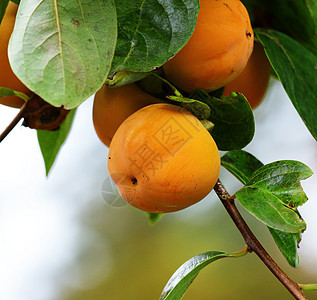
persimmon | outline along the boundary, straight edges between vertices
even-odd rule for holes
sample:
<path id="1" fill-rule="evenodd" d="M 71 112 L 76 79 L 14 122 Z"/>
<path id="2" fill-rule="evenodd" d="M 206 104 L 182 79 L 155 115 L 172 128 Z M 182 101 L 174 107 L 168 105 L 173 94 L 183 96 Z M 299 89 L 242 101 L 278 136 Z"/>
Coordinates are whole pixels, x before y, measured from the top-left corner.
<path id="1" fill-rule="evenodd" d="M 238 92 L 242 93 L 247 99 L 253 109 L 257 107 L 262 101 L 264 97 L 267 90 L 271 73 L 271 66 L 269 61 L 266 56 L 263 46 L 258 41 L 254 45 L 254 49 L 252 54 L 245 68 L 240 75 L 226 86 L 224 90 L 224 96 L 230 96 L 230 91 Z"/>
<path id="2" fill-rule="evenodd" d="M 8 4 L 6 11 L 0 26 L 0 83 L 0 87 L 10 88 L 10 89 L 25 93 L 30 97 L 33 93 L 19 80 L 13 72 L 10 65 L 8 57 L 8 44 L 14 27 L 18 5 L 10 1 Z M 19 108 L 24 102 L 24 100 L 16 96 L 9 96 L 0 98 L 0 103 L 9 106 Z"/>
<path id="3" fill-rule="evenodd" d="M 162 213 L 178 211 L 196 203 L 205 197 L 213 189 L 219 175 L 220 167 L 220 155 L 216 144 L 210 134 L 195 116 L 186 110 L 177 106 L 165 103 L 148 105 L 134 113 L 123 122 L 115 134 L 110 145 L 108 157 L 108 170 L 122 197 L 133 206 L 147 212 Z"/>
<path id="4" fill-rule="evenodd" d="M 253 48 L 254 36 L 248 13 L 246 9 L 240 0 L 200 0 L 200 9 L 195 29 L 187 44 L 172 58 L 162 66 L 169 80 L 182 90 L 190 92 L 196 89 L 203 89 L 207 91 L 213 91 L 227 84 L 239 75 L 245 67 Z"/>
<path id="5" fill-rule="evenodd" d="M 135 84 L 130 84 L 115 88 L 111 88 L 105 85 L 95 94 L 93 109 L 93 121 L 95 130 L 99 138 L 105 145 L 109 147 L 111 141 L 116 131 L 125 119 L 138 110 L 145 106 L 163 101 L 144 92 Z"/>

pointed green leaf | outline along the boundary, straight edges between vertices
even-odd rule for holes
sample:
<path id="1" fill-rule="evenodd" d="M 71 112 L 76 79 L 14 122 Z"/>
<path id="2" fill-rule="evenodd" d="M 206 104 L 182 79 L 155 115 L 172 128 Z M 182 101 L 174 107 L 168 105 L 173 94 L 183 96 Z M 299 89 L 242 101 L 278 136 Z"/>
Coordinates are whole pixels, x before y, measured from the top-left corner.
<path id="1" fill-rule="evenodd" d="M 187 290 L 193 281 L 202 269 L 211 263 L 221 258 L 230 257 L 230 255 L 223 252 L 215 251 L 209 251 L 191 258 L 180 267 L 172 276 L 168 282 L 165 286 L 159 300 L 177 300 L 182 299 Z"/>
<path id="2" fill-rule="evenodd" d="M 117 31 L 116 12 L 113 0 L 94 1 L 82 0 L 25 0 L 20 3 L 15 26 L 8 48 L 10 62 L 13 70 L 26 86 L 40 96 L 46 101 L 54 106 L 62 106 L 69 109 L 78 106 L 101 87 L 110 69 L 116 42 Z"/>
<path id="3" fill-rule="evenodd" d="M 233 253 L 227 253 L 216 251 L 209 251 L 195 256 L 190 259 L 177 269 L 168 282 L 165 286 L 159 300 L 177 300 L 182 299 L 189 287 L 200 271 L 211 263 L 219 259 L 228 257 L 229 258 L 238 258 L 246 255 L 248 252 L 247 246 L 241 251 Z"/>
<path id="4" fill-rule="evenodd" d="M 71 110 L 64 121 L 61 125 L 59 129 L 55 131 L 51 131 L 39 130 L 37 132 L 38 140 L 41 150 L 45 165 L 46 170 L 47 177 L 53 164 L 59 152 L 67 137 L 71 127 L 75 113 L 75 110 Z"/>
<path id="5" fill-rule="evenodd" d="M 199 0 L 162 1 L 156 0 L 115 0 L 118 18 L 118 40 L 113 63 L 111 70 L 111 75 L 120 70 L 126 70 L 140 72 L 146 72 L 160 66 L 173 56 L 186 44 L 194 30 L 196 23 L 199 10 Z"/>
<path id="6" fill-rule="evenodd" d="M 254 135 L 255 129 L 253 112 L 246 98 L 241 94 L 232 93 L 230 97 L 223 97 L 220 99 L 212 97 L 202 90 L 197 90 L 190 96 L 194 99 L 196 99 L 205 103 L 209 106 L 211 111 L 209 119 L 215 126 L 212 131 L 212 135 L 219 149 L 224 151 L 241 149 L 250 143 Z"/>
<path id="7" fill-rule="evenodd" d="M 268 227 L 269 231 L 274 239 L 275 242 L 283 255 L 291 266 L 296 267 L 300 266 L 299 265 L 299 258 L 297 250 L 298 242 L 298 237 L 299 233 L 290 233 L 284 232 Z"/>
<path id="8" fill-rule="evenodd" d="M 255 157 L 251 154 L 243 150 L 234 150 L 228 152 L 221 157 L 221 165 L 227 169 L 230 172 L 239 180 L 245 185 L 249 179 L 255 171 L 264 165 Z"/>
<path id="9" fill-rule="evenodd" d="M 240 190 L 236 193 L 236 197 L 242 206 L 263 223 L 268 226 L 278 230 L 286 232 L 295 233 L 305 230 L 306 226 L 305 222 L 299 218 L 297 214 L 291 209 L 286 207 L 278 198 L 268 191 L 262 190 L 258 188 L 246 186 Z"/>
<path id="10" fill-rule="evenodd" d="M 269 191 L 271 193 L 280 199 L 285 204 L 293 208 L 301 205 L 307 201 L 307 197 L 304 192 L 301 186 L 300 181 L 308 178 L 313 174 L 310 168 L 298 161 L 282 160 L 284 161 L 279 161 L 268 164 L 254 172 L 252 176 L 247 183 L 247 185 Z"/>
<path id="11" fill-rule="evenodd" d="M 260 29 L 256 31 L 257 36 L 265 48 L 266 53 L 271 63 L 285 90 L 297 111 L 314 138 L 317 140 L 317 121 L 316 117 L 317 113 L 317 103 L 316 99 L 317 89 L 317 56 L 312 53 L 299 43 L 291 38 L 277 31 L 271 30 Z"/>
<path id="12" fill-rule="evenodd" d="M 307 226 L 295 209 L 298 206 L 306 202 L 307 198 L 300 184 L 300 180 L 305 179 L 312 175 L 312 171 L 305 165 L 296 161 L 280 161 L 268 164 L 256 170 L 248 181 L 245 187 L 236 192 L 236 196 L 242 206 L 266 225 L 272 228 L 285 232 L 298 233 L 303 231 Z"/>

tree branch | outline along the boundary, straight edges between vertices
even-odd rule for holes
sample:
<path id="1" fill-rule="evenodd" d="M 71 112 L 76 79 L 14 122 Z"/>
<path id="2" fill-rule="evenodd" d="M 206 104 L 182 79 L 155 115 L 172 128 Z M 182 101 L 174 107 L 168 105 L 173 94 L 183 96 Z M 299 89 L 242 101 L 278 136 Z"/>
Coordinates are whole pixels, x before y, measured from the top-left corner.
<path id="1" fill-rule="evenodd" d="M 266 251 L 261 244 L 257 239 L 239 212 L 232 198 L 226 190 L 219 179 L 214 188 L 216 193 L 235 224 L 242 235 L 248 247 L 248 252 L 254 252 L 262 261 L 267 267 L 295 298 L 295 299 L 302 300 L 307 299 L 303 294 L 301 289 L 298 284 L 291 280 L 288 276 L 277 264 Z"/>
<path id="2" fill-rule="evenodd" d="M 0 135 L 0 144 L 4 139 L 12 130 L 18 123 L 23 117 L 26 107 L 27 103 L 26 101 L 21 107 L 19 112 L 18 113 L 7 127 Z"/>

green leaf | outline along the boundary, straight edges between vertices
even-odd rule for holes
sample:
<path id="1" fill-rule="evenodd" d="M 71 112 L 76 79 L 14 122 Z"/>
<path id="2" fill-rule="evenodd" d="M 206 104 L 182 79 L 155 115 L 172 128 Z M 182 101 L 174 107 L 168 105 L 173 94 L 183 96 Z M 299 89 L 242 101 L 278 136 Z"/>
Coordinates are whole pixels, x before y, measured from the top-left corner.
<path id="1" fill-rule="evenodd" d="M 118 18 L 118 40 L 114 58 L 111 70 L 111 75 L 120 70 L 126 70 L 138 72 L 146 72 L 160 66 L 173 56 L 186 44 L 193 32 L 197 21 L 197 17 L 199 10 L 199 0 L 193 0 L 163 1 L 155 0 L 115 0 Z"/>
<path id="2" fill-rule="evenodd" d="M 284 88 L 297 111 L 314 138 L 317 140 L 317 121 L 316 117 L 317 113 L 317 103 L 316 99 L 317 89 L 317 57 L 303 46 L 291 38 L 279 32 L 272 30 L 266 30 L 262 29 L 256 31 L 257 36 L 265 48 L 266 53 L 270 61 Z"/>
<path id="3" fill-rule="evenodd" d="M 221 165 L 227 169 L 230 172 L 239 180 L 245 185 L 249 179 L 256 170 L 263 166 L 262 162 L 261 162 L 255 157 L 251 154 L 243 150 L 234 150 L 228 152 L 221 157 Z"/>
<path id="4" fill-rule="evenodd" d="M 242 0 L 249 13 L 252 22 L 253 28 L 262 27 L 269 27 L 284 33 L 300 42 L 317 55 L 317 0 Z"/>
<path id="5" fill-rule="evenodd" d="M 25 85 L 53 106 L 63 106 L 68 109 L 76 107 L 84 101 L 101 87 L 109 71 L 115 48 L 117 32 L 116 12 L 113 0 L 94 1 L 62 0 L 58 1 L 44 0 L 40 1 L 26 0 L 21 2 L 16 20 L 16 25 L 10 41 L 8 49 L 10 62 L 13 70 Z"/>
<path id="6" fill-rule="evenodd" d="M 20 0 L 10 0 L 13 2 L 19 5 L 20 4 Z"/>
<path id="7" fill-rule="evenodd" d="M 75 109 L 70 111 L 66 118 L 58 130 L 54 131 L 50 131 L 38 130 L 37 132 L 38 140 L 42 154 L 45 164 L 46 172 L 47 177 L 53 164 L 59 152 L 67 137 L 71 127 L 75 113 Z"/>
<path id="8" fill-rule="evenodd" d="M 296 161 L 280 161 L 268 164 L 256 170 L 248 181 L 246 185 L 235 194 L 241 205 L 253 215 L 269 227 L 285 232 L 296 233 L 302 232 L 307 226 L 295 209 L 298 206 L 305 202 L 307 198 L 300 184 L 300 180 L 305 179 L 312 175 L 312 171 L 305 165 Z"/>
<path id="9" fill-rule="evenodd" d="M 210 115 L 210 109 L 208 105 L 200 101 L 193 99 L 188 98 L 181 96 L 167 96 L 168 99 L 181 103 L 181 106 L 189 111 L 194 114 L 197 118 L 201 120 L 208 119 Z"/>
<path id="10" fill-rule="evenodd" d="M 247 254 L 247 248 L 243 249 L 245 250 L 235 253 L 227 253 L 216 251 L 209 251 L 198 255 L 193 257 L 186 262 L 180 267 L 176 271 L 165 286 L 160 297 L 160 300 L 177 300 L 182 299 L 189 287 L 200 271 L 211 263 L 219 259 L 228 257 L 231 258 L 235 258 L 243 256 Z"/>
<path id="11" fill-rule="evenodd" d="M 295 0 L 272 0 L 268 2 L 269 19 L 271 24 L 273 28 L 286 34 L 290 36 L 300 42 L 317 55 L 317 0 L 307 0 L 303 1 Z"/>
<path id="12" fill-rule="evenodd" d="M 1 0 L 0 5 L 0 25 L 2 21 L 2 20 L 6 10 L 7 6 L 9 2 L 9 0 Z"/>
<path id="13" fill-rule="evenodd" d="M 210 97 L 205 91 L 197 90 L 191 95 L 191 97 L 207 104 L 211 110 L 209 120 L 215 125 L 212 131 L 212 135 L 219 149 L 224 151 L 241 149 L 250 143 L 254 135 L 255 129 L 253 112 L 246 98 L 241 94 L 231 93 L 231 97 L 223 97 L 220 99 L 214 97 Z"/>
<path id="14" fill-rule="evenodd" d="M 26 101 L 29 100 L 30 97 L 25 94 L 21 92 L 15 91 L 8 88 L 6 88 L 0 87 L 0 98 L 8 96 L 16 96 L 21 98 Z"/>
<path id="15" fill-rule="evenodd" d="M 297 250 L 298 242 L 298 233 L 288 233 L 273 229 L 269 227 L 268 226 L 269 231 L 274 239 L 275 242 L 283 255 L 291 266 L 296 267 L 300 266 L 299 265 L 299 258 Z"/>
<path id="16" fill-rule="evenodd" d="M 301 162 L 295 161 L 285 160 L 283 161 L 279 161 L 268 164 L 254 172 L 252 176 L 247 183 L 247 185 L 269 191 L 271 193 L 280 199 L 285 204 L 293 208 L 302 205 L 307 201 L 307 197 L 304 192 L 301 186 L 300 181 L 308 178 L 313 174 L 310 168 Z"/>
<path id="17" fill-rule="evenodd" d="M 285 232 L 296 233 L 305 230 L 306 226 L 305 222 L 299 218 L 297 214 L 292 209 L 288 208 L 275 196 L 271 193 L 267 191 L 256 188 L 246 186 L 240 190 L 236 193 L 236 197 L 242 206 L 263 223 L 269 227 Z"/>

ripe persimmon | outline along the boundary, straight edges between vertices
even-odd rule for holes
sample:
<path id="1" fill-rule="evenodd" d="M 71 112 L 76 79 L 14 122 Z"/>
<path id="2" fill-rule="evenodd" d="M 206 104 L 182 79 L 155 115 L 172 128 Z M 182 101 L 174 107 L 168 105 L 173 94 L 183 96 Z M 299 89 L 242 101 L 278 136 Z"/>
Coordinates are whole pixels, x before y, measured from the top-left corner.
<path id="1" fill-rule="evenodd" d="M 151 213 L 162 213 L 178 211 L 196 203 L 205 197 L 213 188 L 218 178 L 220 169 L 220 157 L 218 149 L 211 135 L 194 115 L 184 109 L 174 105 L 163 103 L 146 106 L 134 113 L 123 122 L 115 134 L 110 145 L 108 157 L 108 171 L 118 188 L 120 194 L 126 201 L 135 207 Z"/>
<path id="2" fill-rule="evenodd" d="M 248 13 L 246 9 L 240 0 L 200 0 L 200 10 L 194 32 L 187 44 L 171 59 L 162 66 L 168 79 L 178 87 L 185 91 L 190 92 L 196 89 L 203 89 L 207 91 L 215 90 L 227 84 L 239 75 L 244 68 L 252 52 L 254 37 Z"/>
<path id="3" fill-rule="evenodd" d="M 99 138 L 105 145 L 109 147 L 112 138 L 118 128 L 125 119 L 138 110 L 145 106 L 163 101 L 144 92 L 135 84 L 129 84 L 119 87 L 113 88 L 103 85 L 102 87 L 95 95 L 93 107 L 93 121 L 95 130 Z"/>
<path id="4" fill-rule="evenodd" d="M 267 90 L 271 73 L 271 66 L 269 61 L 266 56 L 263 46 L 258 41 L 254 45 L 254 49 L 252 54 L 245 68 L 240 75 L 226 86 L 224 90 L 224 96 L 230 96 L 231 91 L 235 92 L 239 92 L 243 94 L 247 99 L 253 109 L 257 107 L 262 101 L 264 97 Z"/>
<path id="5" fill-rule="evenodd" d="M 0 26 L 0 73 L 0 87 L 9 88 L 16 91 L 22 92 L 30 96 L 33 94 L 16 76 L 13 72 L 10 65 L 8 57 L 8 44 L 14 27 L 18 5 L 10 1 L 8 5 Z M 2 104 L 13 107 L 18 108 L 24 103 L 24 100 L 16 96 L 9 96 L 0 98 L 0 104 Z"/>

